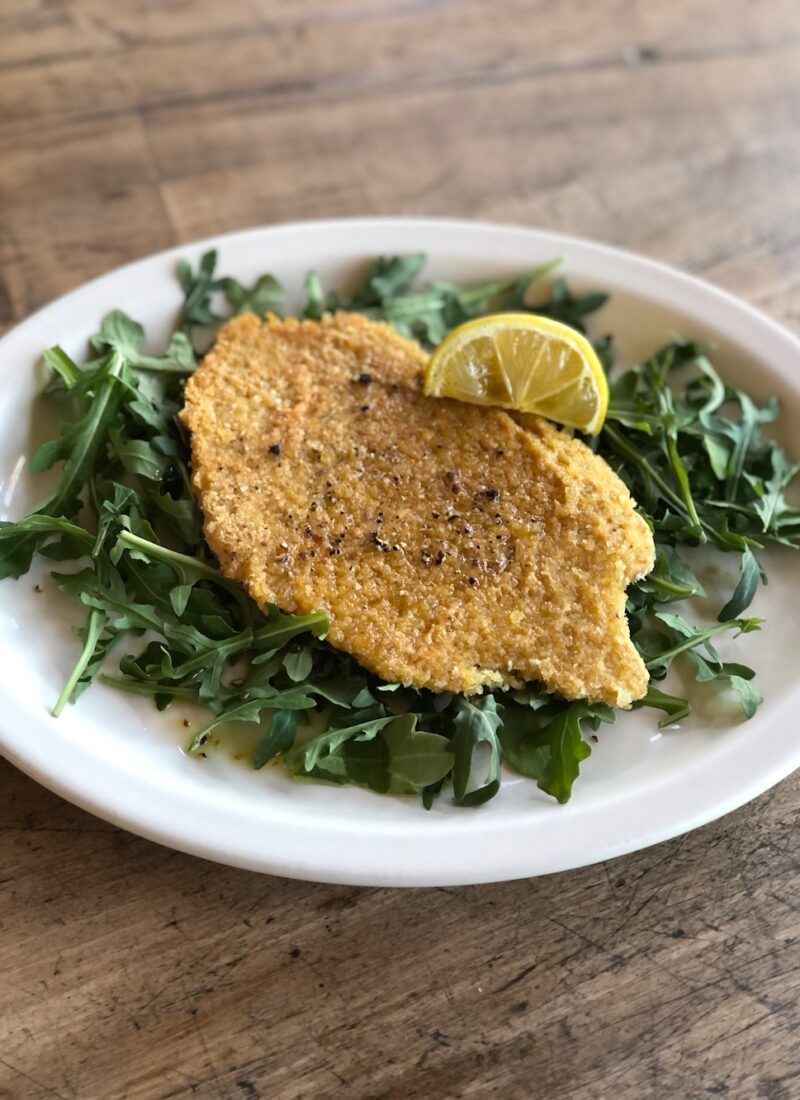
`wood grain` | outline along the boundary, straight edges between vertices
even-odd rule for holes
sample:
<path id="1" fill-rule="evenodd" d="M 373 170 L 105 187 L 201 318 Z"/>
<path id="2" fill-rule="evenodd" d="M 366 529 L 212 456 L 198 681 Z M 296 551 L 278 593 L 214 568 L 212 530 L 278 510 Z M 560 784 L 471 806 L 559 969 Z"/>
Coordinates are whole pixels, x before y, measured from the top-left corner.
<path id="1" fill-rule="evenodd" d="M 795 0 L 572 1 L 459 0 L 224 1 L 5 0 L 0 7 L 0 329 L 95 274 L 173 243 L 261 222 L 344 214 L 401 212 L 498 218 L 598 237 L 677 263 L 711 278 L 800 331 L 800 27 Z M 0 1096 L 5 1100 L 353 1098 L 475 1097 L 639 1100 L 644 1097 L 790 1099 L 800 1094 L 800 980 L 797 779 L 789 780 L 753 804 L 687 837 L 611 863 L 541 880 L 480 888 L 419 891 L 360 890 L 281 881 L 202 863 L 136 839 L 73 808 L 0 762 Z"/>

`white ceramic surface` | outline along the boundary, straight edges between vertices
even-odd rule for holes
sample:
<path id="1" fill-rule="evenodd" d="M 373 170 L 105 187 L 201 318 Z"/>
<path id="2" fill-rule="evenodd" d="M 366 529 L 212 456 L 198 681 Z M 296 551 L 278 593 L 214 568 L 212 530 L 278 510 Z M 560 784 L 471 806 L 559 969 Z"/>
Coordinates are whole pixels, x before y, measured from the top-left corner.
<path id="1" fill-rule="evenodd" d="M 751 611 L 766 616 L 766 629 L 736 643 L 738 658 L 754 665 L 766 701 L 750 723 L 738 722 L 733 711 L 712 717 L 702 710 L 680 730 L 658 732 L 654 711 L 622 715 L 614 727 L 605 727 L 568 805 L 560 808 L 528 781 L 508 774 L 498 797 L 479 810 L 456 809 L 443 797 L 429 813 L 414 799 L 386 798 L 362 790 L 291 781 L 275 767 L 255 772 L 222 749 L 202 761 L 184 755 L 186 709 L 158 714 L 149 702 L 97 684 L 57 720 L 48 714 L 75 656 L 75 609 L 61 600 L 41 569 L 18 582 L 0 582 L 0 752 L 50 789 L 103 818 L 166 845 L 225 863 L 291 877 L 355 884 L 440 885 L 495 881 L 563 870 L 626 853 L 685 832 L 740 806 L 800 766 L 800 689 L 794 664 L 800 640 L 800 619 L 793 607 L 800 579 L 800 555 L 780 552 L 764 557 L 771 581 Z M 173 274 L 178 256 L 195 260 L 212 244 L 220 250 L 220 270 L 246 281 L 267 269 L 280 277 L 296 304 L 306 271 L 317 269 L 327 287 L 345 284 L 374 255 L 422 250 L 431 258 L 424 277 L 465 283 L 525 271 L 559 255 L 575 288 L 609 289 L 614 297 L 592 324 L 595 332 L 613 331 L 624 360 L 632 363 L 676 333 L 717 342 L 716 360 L 726 378 L 745 383 L 758 398 L 777 392 L 785 405 L 777 434 L 800 451 L 800 342 L 762 314 L 703 282 L 646 259 L 569 237 L 512 227 L 441 220 L 367 219 L 260 228 L 172 250 L 107 274 L 38 312 L 0 341 L 0 516 L 16 519 L 46 494 L 41 479 L 30 479 L 25 460 L 47 429 L 35 404 L 34 363 L 42 348 L 58 341 L 77 356 L 106 311 L 121 306 L 146 325 L 153 347 L 161 345 L 182 299 Z M 45 591 L 33 591 L 41 576 Z"/>

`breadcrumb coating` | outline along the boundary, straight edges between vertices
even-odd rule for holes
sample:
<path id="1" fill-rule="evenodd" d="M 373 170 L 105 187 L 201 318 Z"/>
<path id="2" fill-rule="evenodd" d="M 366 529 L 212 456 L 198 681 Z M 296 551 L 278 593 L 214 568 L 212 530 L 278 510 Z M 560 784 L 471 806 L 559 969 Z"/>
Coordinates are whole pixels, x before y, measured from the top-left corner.
<path id="1" fill-rule="evenodd" d="M 537 417 L 514 418 L 505 412 L 422 395 L 421 377 L 428 358 L 422 348 L 388 327 L 354 314 L 339 313 L 317 322 L 240 316 L 223 326 L 215 345 L 187 385 L 183 419 L 191 432 L 194 487 L 205 518 L 205 535 L 226 576 L 239 580 L 257 603 L 300 614 L 323 608 L 330 617 L 329 641 L 386 681 L 439 691 L 471 693 L 536 680 L 563 696 L 627 706 L 647 692 L 648 674 L 630 639 L 625 612 L 626 586 L 653 567 L 652 535 L 618 476 L 584 444 Z"/>

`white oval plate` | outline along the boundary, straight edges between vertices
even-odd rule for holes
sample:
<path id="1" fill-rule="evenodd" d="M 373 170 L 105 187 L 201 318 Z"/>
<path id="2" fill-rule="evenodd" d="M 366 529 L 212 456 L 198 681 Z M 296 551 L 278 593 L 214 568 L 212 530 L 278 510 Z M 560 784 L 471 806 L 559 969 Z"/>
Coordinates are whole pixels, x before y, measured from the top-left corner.
<path id="1" fill-rule="evenodd" d="M 560 871 L 617 856 L 678 835 L 740 806 L 800 767 L 800 691 L 793 660 L 800 642 L 800 618 L 791 607 L 800 577 L 800 556 L 786 552 L 766 557 L 770 581 L 752 611 L 768 618 L 764 631 L 738 640 L 737 658 L 755 666 L 765 702 L 751 722 L 739 723 L 732 713 L 691 719 L 683 729 L 659 733 L 654 711 L 621 715 L 615 727 L 604 727 L 568 805 L 562 808 L 540 793 L 532 781 L 508 775 L 497 798 L 478 810 L 457 809 L 444 796 L 429 813 L 414 799 L 381 797 L 362 790 L 291 781 L 277 768 L 254 771 L 221 748 L 204 761 L 184 755 L 186 710 L 159 713 L 146 701 L 97 684 L 57 720 L 48 713 L 75 658 L 74 613 L 47 584 L 46 570 L 0 585 L 0 749 L 7 758 L 47 787 L 93 813 L 162 844 L 224 863 L 292 877 L 338 883 L 418 886 L 490 882 Z M 303 277 L 313 267 L 329 288 L 340 285 L 374 255 L 422 250 L 430 255 L 425 277 L 465 283 L 523 272 L 559 255 L 575 288 L 609 289 L 612 299 L 594 323 L 595 331 L 613 332 L 624 361 L 634 362 L 675 334 L 717 342 L 716 361 L 727 379 L 743 382 L 760 399 L 776 391 L 784 403 L 779 432 L 785 443 L 800 439 L 800 342 L 760 313 L 709 285 L 649 260 L 586 241 L 520 228 L 443 220 L 365 219 L 298 224 L 252 230 L 167 251 L 101 277 L 38 312 L 0 341 L 0 516 L 17 519 L 44 495 L 43 484 L 28 477 L 25 460 L 44 432 L 34 413 L 34 363 L 43 348 L 57 342 L 78 356 L 106 311 L 119 306 L 144 323 L 155 347 L 165 338 L 182 300 L 173 274 L 178 257 L 196 260 L 212 244 L 220 250 L 219 270 L 247 281 L 264 271 L 275 272 L 289 291 L 291 307 L 300 301 Z M 41 576 L 46 591 L 33 590 Z"/>

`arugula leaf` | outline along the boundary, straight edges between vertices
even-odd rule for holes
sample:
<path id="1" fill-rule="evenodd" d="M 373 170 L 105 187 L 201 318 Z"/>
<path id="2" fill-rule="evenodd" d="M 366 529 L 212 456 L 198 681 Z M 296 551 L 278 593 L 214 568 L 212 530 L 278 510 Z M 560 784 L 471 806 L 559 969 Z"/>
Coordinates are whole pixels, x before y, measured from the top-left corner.
<path id="1" fill-rule="evenodd" d="M 337 669 L 332 677 L 323 681 L 315 680 L 309 684 L 308 690 L 323 700 L 332 703 L 338 707 L 360 709 L 373 705 L 376 701 L 366 686 L 366 680 L 364 676 L 350 674 L 348 670 Z"/>
<path id="2" fill-rule="evenodd" d="M 214 293 L 222 288 L 224 280 L 214 277 L 218 255 L 216 250 L 210 250 L 202 256 L 196 273 L 192 271 L 190 264 L 182 259 L 177 266 L 177 275 L 185 296 L 185 301 L 179 317 L 179 328 L 191 342 L 195 327 L 213 327 L 222 319 L 211 310 L 211 300 Z"/>
<path id="3" fill-rule="evenodd" d="M 279 692 L 272 688 L 264 688 L 257 691 L 253 690 L 243 701 L 239 698 L 234 699 L 217 714 L 215 718 L 200 730 L 192 739 L 189 746 L 189 752 L 196 752 L 206 743 L 211 733 L 222 723 L 239 722 L 260 722 L 264 710 L 289 711 L 313 709 L 314 701 L 301 690 L 295 689 Z"/>
<path id="4" fill-rule="evenodd" d="M 276 309 L 284 299 L 284 292 L 282 286 L 272 275 L 265 274 L 260 276 L 250 288 L 245 287 L 236 279 L 228 277 L 221 280 L 221 285 L 228 303 L 232 306 L 236 314 L 252 312 L 260 316 Z"/>
<path id="5" fill-rule="evenodd" d="M 664 711 L 664 716 L 658 723 L 660 727 L 678 723 L 690 714 L 691 708 L 688 700 L 662 692 L 651 683 L 644 698 L 634 705 L 651 707 Z"/>
<path id="6" fill-rule="evenodd" d="M 320 279 L 316 272 L 310 272 L 305 281 L 305 288 L 307 299 L 307 303 L 302 313 L 303 319 L 318 320 L 322 317 L 324 312 L 330 308 L 330 300 L 326 298 Z"/>
<path id="7" fill-rule="evenodd" d="M 131 559 L 149 563 L 162 563 L 169 566 L 176 576 L 180 585 L 191 587 L 201 581 L 209 581 L 230 593 L 244 611 L 245 621 L 249 621 L 251 606 L 246 600 L 239 585 L 223 576 L 218 569 L 199 558 L 195 558 L 155 542 L 153 537 L 147 538 L 126 529 L 125 520 L 118 533 L 116 542 L 111 552 L 111 561 L 117 565 L 126 553 Z M 325 616 L 305 617 L 310 622 L 322 621 L 327 624 Z M 267 638 L 268 626 L 262 627 L 261 639 Z M 291 623 L 287 626 L 298 626 L 297 617 L 290 617 Z M 148 533 L 152 535 L 152 528 Z"/>
<path id="8" fill-rule="evenodd" d="M 100 610 L 92 609 L 89 614 L 88 620 L 81 633 L 84 644 L 81 654 L 57 701 L 52 710 L 53 716 L 58 717 L 66 704 L 73 696 L 78 684 L 84 676 L 88 666 L 94 655 L 107 621 L 106 615 Z"/>
<path id="9" fill-rule="evenodd" d="M 370 740 L 386 725 L 395 720 L 393 716 L 382 716 L 380 717 L 371 717 L 344 727 L 327 731 L 312 738 L 303 745 L 295 748 L 285 757 L 285 764 L 288 770 L 298 772 L 311 772 L 321 760 L 328 756 L 334 755 L 339 748 L 351 739 L 358 738 L 363 741 Z"/>
<path id="10" fill-rule="evenodd" d="M 103 319 L 101 329 L 91 340 L 92 347 L 101 352 L 116 351 L 123 357 L 129 366 L 143 370 L 185 376 L 192 374 L 197 364 L 195 353 L 185 333 L 177 332 L 172 334 L 169 345 L 163 356 L 155 357 L 142 353 L 145 337 L 144 328 L 121 310 L 114 310 Z"/>
<path id="11" fill-rule="evenodd" d="M 38 513 L 33 513 L 16 523 L 0 521 L 0 563 L 7 560 L 11 561 L 28 534 L 34 536 L 39 540 L 40 551 L 45 536 L 60 535 L 71 538 L 73 547 L 72 557 L 79 557 L 82 552 L 89 552 L 94 542 L 91 534 L 75 523 L 61 518 Z M 15 563 L 11 569 L 19 568 L 19 574 L 15 571 L 3 572 L 2 576 L 17 576 L 27 571 L 27 567 Z"/>
<path id="12" fill-rule="evenodd" d="M 56 490 L 35 509 L 35 514 L 72 519 L 79 509 L 80 495 L 102 456 L 109 428 L 117 415 L 123 401 L 131 392 L 124 359 L 115 351 L 97 372 L 97 384 L 87 412 L 76 423 L 63 425 L 58 439 L 41 447 L 31 461 L 32 472 L 46 470 L 57 461 L 63 461 L 62 478 Z M 21 524 L 4 527 L 0 550 L 0 579 L 9 576 L 18 577 L 29 570 L 33 555 L 41 544 L 41 534 Z"/>
<path id="13" fill-rule="evenodd" d="M 664 612 L 655 612 L 654 619 L 668 627 L 673 637 L 679 639 L 646 662 L 648 669 L 654 674 L 663 676 L 669 669 L 674 659 L 682 653 L 702 647 L 715 659 L 719 659 L 710 643 L 710 639 L 724 632 L 733 631 L 743 634 L 759 630 L 763 620 L 755 618 L 729 620 L 708 628 L 697 628 L 688 623 L 680 615 Z"/>
<path id="14" fill-rule="evenodd" d="M 646 597 L 645 601 L 648 605 L 674 602 L 695 597 L 705 597 L 705 591 L 691 568 L 681 557 L 674 547 L 662 543 L 656 546 L 656 558 L 653 570 L 632 589 L 632 597 Z"/>
<path id="15" fill-rule="evenodd" d="M 294 751 L 286 761 L 288 767 L 303 773 L 339 782 L 354 783 L 380 793 L 418 793 L 444 780 L 453 768 L 453 755 L 448 737 L 416 729 L 417 714 L 410 714 L 368 720 L 312 739 L 305 747 Z"/>
<path id="16" fill-rule="evenodd" d="M 580 719 L 588 713 L 588 708 L 579 703 L 565 708 L 541 733 L 547 735 L 546 747 L 548 751 L 544 756 L 542 772 L 537 781 L 540 787 L 563 804 L 569 800 L 574 782 L 578 777 L 580 763 L 590 755 L 591 749 L 587 742 L 583 740 L 580 723 Z"/>
<path id="17" fill-rule="evenodd" d="M 781 525 L 789 517 L 795 524 L 800 517 L 800 513 L 788 506 L 785 500 L 785 491 L 800 472 L 800 463 L 791 463 L 781 448 L 773 444 L 770 449 L 771 474 L 766 478 L 761 478 L 744 470 L 744 475 L 755 496 L 752 507 L 761 522 L 762 533 L 768 533 Z"/>
<path id="18" fill-rule="evenodd" d="M 453 770 L 454 756 L 449 739 L 441 735 L 416 729 L 416 715 L 410 714 L 397 718 L 382 729 L 380 736 L 389 749 L 388 770 L 395 781 L 413 791 L 419 791 L 443 780 Z"/>
<path id="19" fill-rule="evenodd" d="M 254 768 L 259 769 L 281 753 L 289 750 L 294 742 L 297 726 L 297 710 L 276 710 L 273 714 L 269 731 L 257 745 L 254 755 Z"/>
<path id="20" fill-rule="evenodd" d="M 389 751 L 385 742 L 379 736 L 368 739 L 357 738 L 344 742 L 338 752 L 330 755 L 319 761 L 311 774 L 341 782 L 348 782 L 367 787 L 380 794 L 389 793 L 391 786 L 391 779 L 388 769 Z"/>
<path id="21" fill-rule="evenodd" d="M 42 362 L 44 370 L 44 376 L 42 380 L 42 392 L 46 394 L 56 393 L 62 387 L 68 392 L 81 385 L 85 373 L 59 345 L 42 351 Z"/>
<path id="22" fill-rule="evenodd" d="M 728 676 L 730 687 L 737 693 L 742 711 L 746 719 L 753 717 L 763 698 L 754 684 L 747 678 L 733 674 Z"/>
<path id="23" fill-rule="evenodd" d="M 753 450 L 758 450 L 760 443 L 758 425 L 772 421 L 777 417 L 779 409 L 777 399 L 773 399 L 760 411 L 746 393 L 739 392 L 737 396 L 741 411 L 741 420 L 737 426 L 738 430 L 735 435 L 734 444 L 728 467 L 726 482 L 726 500 L 736 502 L 741 477 L 745 471 L 746 461 Z"/>
<path id="24" fill-rule="evenodd" d="M 452 740 L 452 748 L 454 755 L 453 777 L 454 801 L 461 805 L 479 805 L 494 796 L 500 787 L 501 746 L 498 731 L 502 721 L 494 696 L 490 694 L 478 697 L 456 697 L 453 723 L 455 730 Z M 489 746 L 489 764 L 484 784 L 469 791 L 475 749 L 483 743 Z"/>
<path id="25" fill-rule="evenodd" d="M 591 746 L 584 740 L 581 726 L 585 722 L 595 729 L 600 722 L 614 722 L 613 709 L 601 704 L 593 705 L 581 702 L 557 703 L 530 712 L 520 708 L 504 712 L 500 736 L 506 759 L 513 769 L 536 780 L 538 787 L 563 804 L 569 800 L 573 785 L 580 772 L 580 765 L 591 753 Z"/>
<path id="26" fill-rule="evenodd" d="M 283 666 L 292 682 L 305 682 L 309 677 L 313 667 L 313 654 L 308 648 L 301 648 L 285 654 L 283 661 Z"/>
<path id="27" fill-rule="evenodd" d="M 746 666 L 736 663 L 721 661 L 716 654 L 708 654 L 698 651 L 692 651 L 687 655 L 695 670 L 696 679 L 701 682 L 706 681 L 718 681 L 732 689 L 737 696 L 745 718 L 751 718 L 763 699 L 752 682 L 754 671 Z"/>
<path id="28" fill-rule="evenodd" d="M 419 253 L 388 258 L 380 257 L 373 262 L 360 288 L 351 300 L 347 308 L 356 309 L 380 305 L 391 299 L 395 299 L 406 291 L 425 265 L 425 254 Z"/>
<path id="29" fill-rule="evenodd" d="M 608 294 L 595 292 L 576 297 L 572 293 L 564 279 L 558 279 L 553 287 L 550 301 L 536 308 L 536 312 L 544 316 L 548 316 L 585 333 L 585 320 L 588 315 L 601 309 L 608 299 Z"/>
<path id="30" fill-rule="evenodd" d="M 759 582 L 767 580 L 748 544 L 742 555 L 740 570 L 740 579 L 730 599 L 719 612 L 718 618 L 720 622 L 737 618 L 749 607 L 755 595 Z"/>

